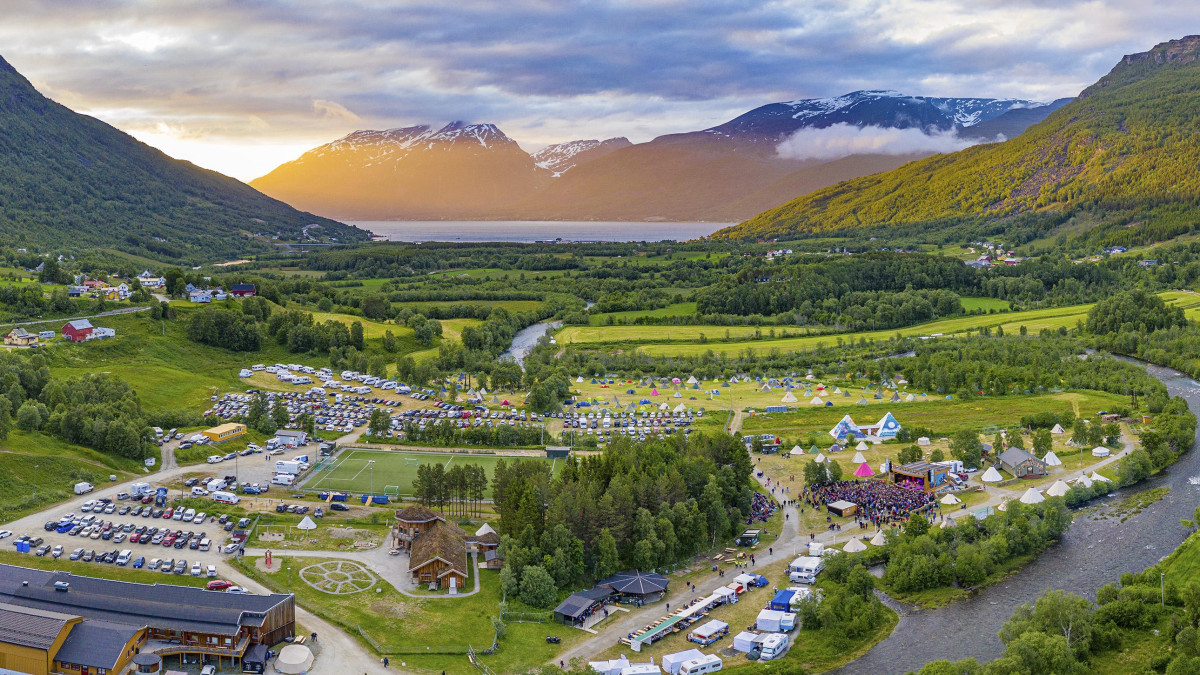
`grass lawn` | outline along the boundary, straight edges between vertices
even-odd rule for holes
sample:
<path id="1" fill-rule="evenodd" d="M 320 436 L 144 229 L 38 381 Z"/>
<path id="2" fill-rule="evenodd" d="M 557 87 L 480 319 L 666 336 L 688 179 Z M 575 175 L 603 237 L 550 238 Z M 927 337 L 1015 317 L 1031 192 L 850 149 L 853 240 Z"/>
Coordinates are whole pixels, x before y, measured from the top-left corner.
<path id="1" fill-rule="evenodd" d="M 69 560 L 68 556 L 73 547 L 66 546 L 63 557 L 55 559 L 48 555 L 43 557 L 6 550 L 0 550 L 0 563 L 37 569 L 70 572 L 75 575 L 146 584 L 160 584 L 197 587 L 204 587 L 210 579 L 203 576 L 194 577 L 189 574 L 176 575 L 141 569 L 136 569 L 108 564 L 87 563 Z M 99 552 L 123 547 L 106 541 L 78 545 L 86 549 L 95 549 Z M 148 562 L 155 556 L 135 550 L 135 556 L 144 554 Z M 166 555 L 156 557 L 172 557 Z"/>
<path id="2" fill-rule="evenodd" d="M 994 298 L 980 297 L 961 297 L 961 303 L 964 309 L 969 312 L 979 310 L 984 312 L 993 311 L 999 312 L 1003 311 L 1007 311 L 1011 309 L 1011 303 L 1006 300 Z"/>
<path id="3" fill-rule="evenodd" d="M 1200 534 L 1194 533 L 1178 546 L 1160 565 L 1166 576 L 1164 580 L 1172 582 L 1181 587 L 1200 577 Z"/>
<path id="4" fill-rule="evenodd" d="M 210 444 L 198 445 L 185 449 L 176 449 L 175 454 L 176 460 L 179 465 L 184 466 L 205 463 L 208 457 L 212 455 L 225 455 L 231 452 L 240 452 L 246 449 L 249 443 L 253 442 L 262 446 L 271 436 L 267 435 L 249 428 L 246 433 L 240 436 L 218 444 Z M 262 462 L 261 455 L 251 455 L 246 457 L 237 457 L 237 463 L 248 462 L 258 464 Z M 227 460 L 224 465 L 230 464 L 235 460 Z M 218 424 L 219 420 L 213 419 L 213 425 Z M 192 435 L 192 431 L 185 431 L 188 436 Z M 221 471 L 214 467 L 214 471 Z"/>
<path id="5" fill-rule="evenodd" d="M 361 493 L 371 493 L 382 494 L 387 486 L 398 487 L 400 495 L 413 495 L 412 487 L 420 464 L 438 463 L 449 469 L 452 464 L 475 464 L 484 468 L 488 475 L 489 486 L 485 496 L 490 496 L 490 482 L 496 465 L 502 458 L 510 463 L 519 458 L 484 454 L 379 450 L 356 448 L 350 448 L 343 451 L 332 465 L 312 474 L 302 487 L 311 490 L 334 490 Z M 551 463 L 552 471 L 558 469 L 558 461 L 541 459 Z M 373 467 L 369 466 L 368 462 L 374 462 Z"/>
<path id="6" fill-rule="evenodd" d="M 298 581 L 298 571 L 311 564 L 329 559 L 307 559 L 276 555 L 272 573 L 257 569 L 254 558 L 243 558 L 236 564 L 240 570 L 275 591 L 295 593 L 299 603 L 308 610 L 343 628 L 353 637 L 370 636 L 363 644 L 376 653 L 388 655 L 392 663 L 407 670 L 446 672 L 454 675 L 479 672 L 470 665 L 464 652 L 468 646 L 481 651 L 491 646 L 494 634 L 491 619 L 498 615 L 501 596 L 498 572 L 482 571 L 480 593 L 462 598 L 414 598 L 401 594 L 385 581 L 378 581 L 379 593 L 372 591 L 347 595 L 330 595 Z M 583 631 L 567 631 L 557 624 L 508 623 L 506 636 L 497 653 L 480 658 L 496 673 L 518 673 L 551 660 L 562 650 L 587 637 Z M 559 645 L 545 644 L 546 634 L 559 634 L 564 642 Z M 510 611 L 523 611 L 514 605 Z M 467 587 L 475 586 L 471 577 Z M 510 599 L 509 605 L 521 604 Z"/>
<path id="7" fill-rule="evenodd" d="M 73 488 L 75 482 L 86 481 L 100 489 L 107 483 L 109 475 L 117 475 L 121 481 L 143 473 L 142 461 L 106 455 L 84 447 L 72 445 L 46 434 L 35 434 L 14 429 L 6 440 L 0 442 L 0 522 L 6 522 L 45 508 L 50 504 L 74 497 Z"/>

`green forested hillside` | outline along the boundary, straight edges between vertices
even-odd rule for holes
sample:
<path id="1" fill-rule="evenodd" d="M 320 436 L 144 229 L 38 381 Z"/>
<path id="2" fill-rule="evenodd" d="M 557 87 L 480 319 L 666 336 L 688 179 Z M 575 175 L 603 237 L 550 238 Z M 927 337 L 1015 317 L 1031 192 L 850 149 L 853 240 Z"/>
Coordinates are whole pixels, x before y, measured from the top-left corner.
<path id="1" fill-rule="evenodd" d="M 800 198 L 713 236 L 728 239 L 779 238 L 900 227 L 905 231 L 927 231 L 962 225 L 1002 231 L 1006 225 L 1025 231 L 1026 238 L 1039 235 L 1073 215 L 1087 214 L 1083 219 L 1096 227 L 1079 235 L 1096 244 L 1134 244 L 1163 240 L 1189 231 L 1200 219 L 1200 40 L 1200 35 L 1161 44 L 1148 52 L 1126 57 L 1107 75 L 1074 100 L 1016 138 L 914 162 L 892 171 L 848 181 Z"/>
<path id="2" fill-rule="evenodd" d="M 4 60 L 0 58 L 0 238 L 9 243 L 78 250 L 95 247 L 113 248 L 154 258 L 187 261 L 210 260 L 268 248 L 271 235 L 286 241 L 319 241 L 333 236 L 343 241 L 365 239 L 365 233 L 345 225 L 296 210 L 233 179 L 169 157 L 96 119 L 78 114 L 46 98 Z M 308 229 L 311 240 L 303 232 L 310 223 L 321 227 Z"/>

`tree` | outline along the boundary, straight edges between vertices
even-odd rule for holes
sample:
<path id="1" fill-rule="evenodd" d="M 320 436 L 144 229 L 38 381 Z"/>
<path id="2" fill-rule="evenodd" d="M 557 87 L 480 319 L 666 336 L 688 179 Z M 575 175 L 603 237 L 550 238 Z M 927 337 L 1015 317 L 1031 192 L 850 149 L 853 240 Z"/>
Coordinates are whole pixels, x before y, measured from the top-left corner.
<path id="1" fill-rule="evenodd" d="M 616 542 L 608 528 L 602 528 L 596 542 L 595 576 L 599 579 L 603 579 L 615 574 L 618 570 L 620 563 Z"/>
<path id="2" fill-rule="evenodd" d="M 40 430 L 45 421 L 43 414 L 45 406 L 31 399 L 25 401 L 17 411 L 16 420 L 17 425 L 20 429 L 28 431 L 35 431 Z"/>
<path id="3" fill-rule="evenodd" d="M 61 271 L 57 258 L 52 256 L 44 260 L 42 269 L 39 274 L 39 281 L 46 284 L 52 284 L 61 283 L 64 275 Z"/>
<path id="4" fill-rule="evenodd" d="M 12 409 L 12 404 L 6 397 L 0 396 L 0 440 L 6 440 L 13 424 Z"/>
<path id="5" fill-rule="evenodd" d="M 350 327 L 350 344 L 360 351 L 364 348 L 364 334 L 362 322 L 354 321 Z"/>
<path id="6" fill-rule="evenodd" d="M 370 435 L 381 438 L 386 436 L 390 430 L 391 424 L 391 419 L 389 415 L 382 410 L 377 409 L 372 412 L 369 419 L 368 428 Z"/>
<path id="7" fill-rule="evenodd" d="M 549 608 L 555 605 L 557 598 L 557 589 L 553 578 L 545 568 L 539 565 L 531 565 L 524 568 L 521 574 L 520 589 L 520 598 L 525 604 L 538 608 Z"/>
<path id="8" fill-rule="evenodd" d="M 382 340 L 382 346 L 384 350 L 389 353 L 393 353 L 397 351 L 399 347 L 399 342 L 398 340 L 391 330 L 386 330 Z"/>
<path id="9" fill-rule="evenodd" d="M 838 481 L 842 480 L 843 474 L 842 468 L 836 460 L 830 459 L 827 461 L 829 478 L 833 481 Z"/>
<path id="10" fill-rule="evenodd" d="M 921 458 L 923 453 L 919 447 L 915 445 L 910 445 L 900 449 L 897 460 L 898 464 L 903 465 L 913 463 L 919 461 Z"/>
<path id="11" fill-rule="evenodd" d="M 1033 433 L 1032 443 L 1035 453 L 1042 457 L 1052 449 L 1052 437 L 1049 430 L 1044 428 L 1038 430 Z"/>
<path id="12" fill-rule="evenodd" d="M 950 444 L 952 456 L 956 459 L 962 461 L 966 467 L 979 467 L 982 463 L 982 445 L 976 432 L 963 429 L 953 435 Z"/>
<path id="13" fill-rule="evenodd" d="M 1066 642 L 1067 647 L 1080 657 L 1086 655 L 1090 649 L 1094 623 L 1094 614 L 1090 603 L 1080 596 L 1061 590 L 1055 590 L 1042 595 L 1032 606 L 1027 603 L 1020 606 L 1003 626 L 999 634 L 1002 641 L 1008 643 L 1031 631 L 1039 631 L 1050 635 L 1061 636 Z"/>
<path id="14" fill-rule="evenodd" d="M 931 453 L 930 458 L 930 462 L 937 463 L 943 462 L 945 460 L 945 456 L 943 450 L 939 448 L 935 448 Z"/>
<path id="15" fill-rule="evenodd" d="M 813 460 L 804 465 L 804 474 L 805 484 L 811 487 L 817 487 L 825 485 L 830 482 L 830 477 L 829 472 L 824 464 Z"/>

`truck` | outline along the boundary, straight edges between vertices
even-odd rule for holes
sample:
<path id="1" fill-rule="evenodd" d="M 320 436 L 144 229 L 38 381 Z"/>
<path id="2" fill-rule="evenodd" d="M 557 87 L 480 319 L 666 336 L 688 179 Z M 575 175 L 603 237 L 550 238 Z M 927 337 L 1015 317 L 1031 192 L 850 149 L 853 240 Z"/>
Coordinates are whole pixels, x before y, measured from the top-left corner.
<path id="1" fill-rule="evenodd" d="M 129 494 L 134 498 L 139 498 L 148 495 L 153 494 L 153 488 L 148 482 L 134 482 L 129 488 Z"/>
<path id="2" fill-rule="evenodd" d="M 301 462 L 297 461 L 291 461 L 281 460 L 276 462 L 275 469 L 275 474 L 286 474 L 295 475 L 301 473 Z"/>
<path id="3" fill-rule="evenodd" d="M 77 495 L 81 495 L 89 493 L 94 490 L 94 486 L 87 482 L 79 482 L 74 485 L 74 493 Z"/>

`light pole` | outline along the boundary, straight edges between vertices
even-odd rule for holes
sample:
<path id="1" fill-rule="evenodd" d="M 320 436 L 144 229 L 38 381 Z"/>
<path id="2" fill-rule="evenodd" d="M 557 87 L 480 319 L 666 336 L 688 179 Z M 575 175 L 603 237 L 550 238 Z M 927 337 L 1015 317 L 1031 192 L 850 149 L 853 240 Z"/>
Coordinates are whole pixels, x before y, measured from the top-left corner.
<path id="1" fill-rule="evenodd" d="M 1160 572 L 1160 606 L 1165 607 L 1165 573 Z"/>
<path id="2" fill-rule="evenodd" d="M 36 463 L 34 467 L 33 478 L 33 497 L 36 498 L 36 488 L 37 470 L 40 466 Z"/>

